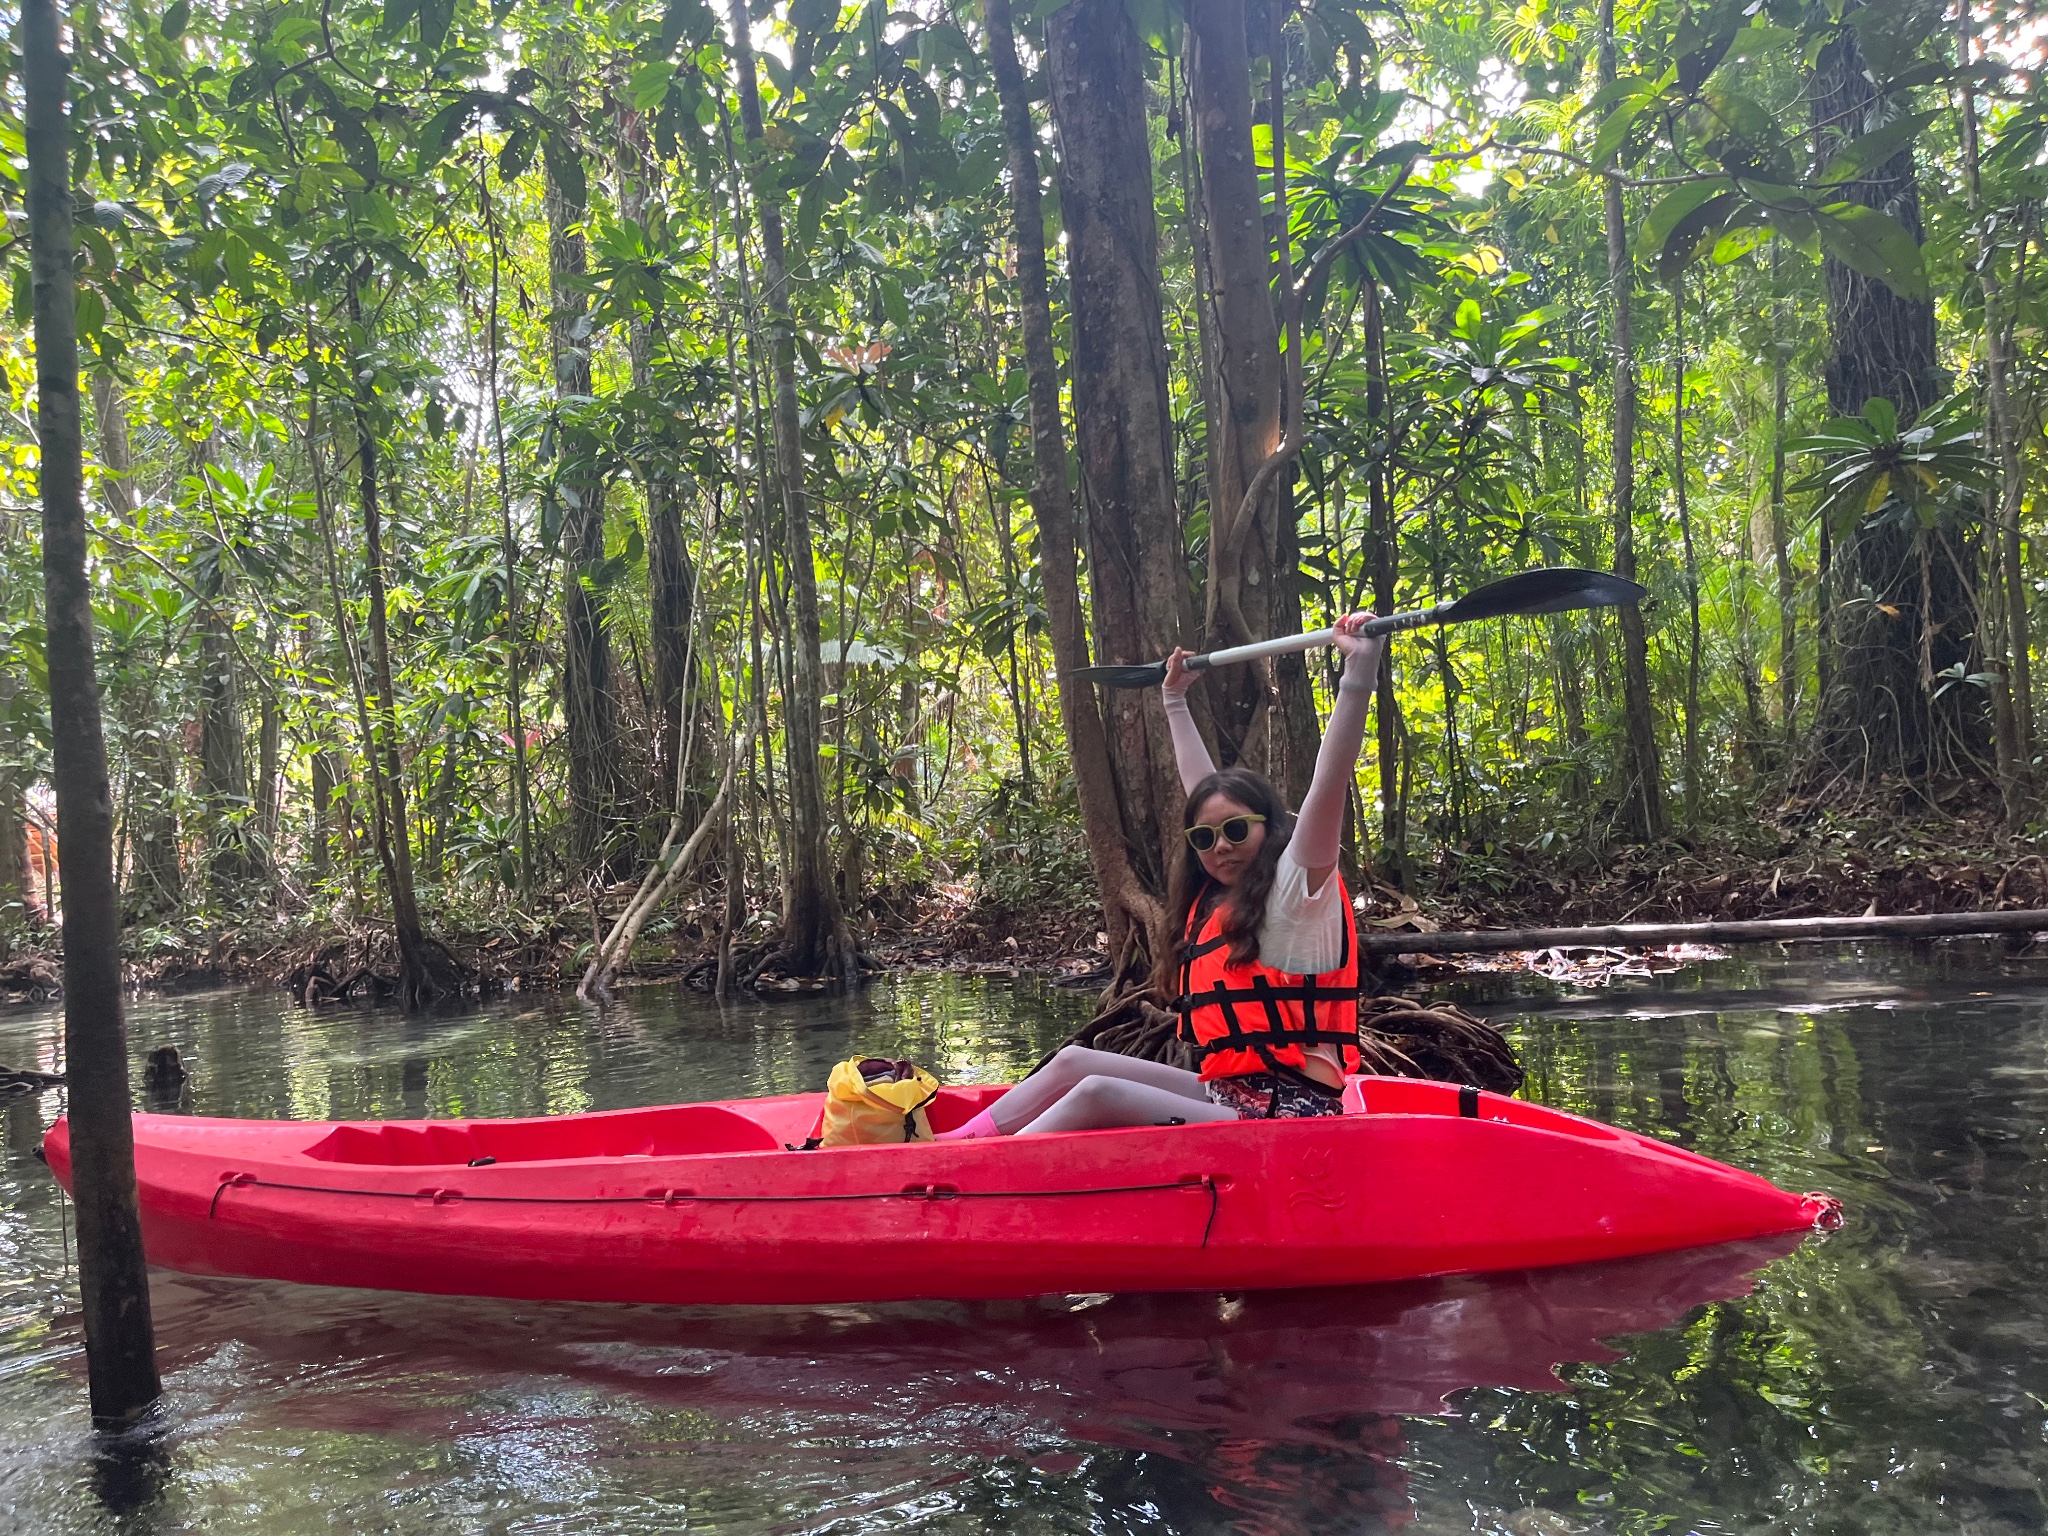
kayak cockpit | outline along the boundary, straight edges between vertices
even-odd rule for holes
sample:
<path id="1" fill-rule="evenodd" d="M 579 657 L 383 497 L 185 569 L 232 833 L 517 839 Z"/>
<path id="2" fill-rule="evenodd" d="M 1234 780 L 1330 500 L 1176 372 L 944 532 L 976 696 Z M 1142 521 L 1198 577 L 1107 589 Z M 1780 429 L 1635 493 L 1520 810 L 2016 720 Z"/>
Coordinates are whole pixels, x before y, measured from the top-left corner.
<path id="1" fill-rule="evenodd" d="M 781 1150 L 782 1142 L 761 1122 L 721 1106 L 699 1104 L 664 1107 L 632 1112 L 501 1121 L 435 1122 L 420 1124 L 342 1124 L 303 1151 L 306 1157 L 329 1163 L 388 1166 L 471 1165 L 482 1159 L 503 1163 L 637 1156 L 665 1157 Z"/>

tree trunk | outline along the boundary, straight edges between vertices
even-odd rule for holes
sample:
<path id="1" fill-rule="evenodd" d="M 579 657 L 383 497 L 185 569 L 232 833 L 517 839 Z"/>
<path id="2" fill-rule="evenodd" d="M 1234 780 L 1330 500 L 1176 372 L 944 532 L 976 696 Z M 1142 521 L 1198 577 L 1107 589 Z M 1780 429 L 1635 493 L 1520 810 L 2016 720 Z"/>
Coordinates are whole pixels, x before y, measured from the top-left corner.
<path id="1" fill-rule="evenodd" d="M 1688 608 L 1689 632 L 1683 727 L 1683 748 L 1685 777 L 1684 812 L 1688 829 L 1697 826 L 1703 768 L 1700 749 L 1699 724 L 1702 641 L 1699 572 L 1691 517 L 1686 465 L 1685 354 L 1683 273 L 1673 283 L 1674 396 L 1672 422 L 1673 438 L 1673 483 L 1681 535 Z"/>
<path id="2" fill-rule="evenodd" d="M 1089 656 L 1078 572 L 1078 543 L 1068 473 L 1068 450 L 1060 410 L 1060 382 L 1049 293 L 1040 174 L 1028 95 L 1016 53 L 1009 0 L 984 0 L 991 66 L 1001 101 L 1007 149 L 1021 323 L 1029 394 L 1033 462 L 1032 503 L 1039 530 L 1042 568 L 1051 642 L 1059 677 L 1059 701 L 1092 867 L 1101 897 L 1111 955 L 1130 955 L 1132 931 L 1149 936 L 1164 918 L 1158 901 L 1141 886 L 1129 854 L 1132 829 L 1124 825 L 1106 736 L 1094 688 L 1069 681 Z"/>
<path id="3" fill-rule="evenodd" d="M 200 615 L 200 764 L 198 791 L 208 850 L 206 883 L 210 897 L 219 902 L 249 877 L 253 866 L 247 844 L 250 800 L 234 646 L 217 582 Z"/>
<path id="4" fill-rule="evenodd" d="M 97 482 L 98 498 L 107 511 L 123 521 L 132 520 L 138 504 L 133 483 L 133 470 L 124 391 L 111 373 L 102 371 L 94 374 L 91 385 L 98 442 L 99 476 Z"/>
<path id="5" fill-rule="evenodd" d="M 1912 777 L 1961 763 L 1988 743 L 1987 721 L 1971 687 L 1953 687 L 1936 703 L 1934 674 L 1972 657 L 1976 626 L 1965 584 L 1953 561 L 1975 542 L 1963 528 L 1950 535 L 1951 553 L 1929 545 L 1928 534 L 1890 522 L 1853 531 L 1835 559 L 1835 690 L 1822 704 L 1821 752 L 1831 766 L 1870 778 L 1889 773 Z M 1839 415 L 1858 415 L 1872 397 L 1891 401 L 1902 429 L 1946 391 L 1936 358 L 1933 302 L 1903 298 L 1886 285 L 1830 258 L 1822 262 L 1831 336 L 1826 378 L 1830 408 Z M 1854 33 L 1843 29 L 1823 47 L 1815 66 L 1811 111 L 1820 131 L 1823 157 L 1895 116 L 1898 110 L 1872 83 Z M 1888 213 L 1919 240 L 1921 224 L 1913 153 L 1909 147 L 1842 189 L 1845 197 Z"/>
<path id="6" fill-rule="evenodd" d="M 813 544 L 795 378 L 795 340 L 779 193 L 756 194 L 762 237 L 763 300 L 769 334 L 772 376 L 771 421 L 784 523 L 784 554 L 792 588 L 792 663 L 783 705 L 791 811 L 791 846 L 785 869 L 782 963 L 793 971 L 814 975 L 836 970 L 849 983 L 855 975 L 856 956 L 843 910 L 833 886 L 822 782 L 820 704 L 824 691 Z M 764 129 L 746 0 L 732 0 L 731 11 L 743 128 L 749 143 L 761 140 Z"/>
<path id="7" fill-rule="evenodd" d="M 1634 532 L 1635 474 L 1634 453 L 1638 408 L 1638 391 L 1632 329 L 1633 271 L 1621 184 L 1616 178 L 1604 177 L 1603 206 L 1612 307 L 1611 342 L 1613 360 L 1612 503 L 1615 573 L 1633 581 L 1637 572 Z M 1623 822 L 1634 836 L 1653 841 L 1665 836 L 1667 822 L 1647 663 L 1647 639 L 1640 608 L 1626 603 L 1617 610 L 1623 646 L 1624 780 Z M 1598 70 L 1603 87 L 1616 80 L 1614 0 L 1600 0 Z"/>
<path id="8" fill-rule="evenodd" d="M 416 899 L 404 775 L 398 736 L 397 704 L 388 632 L 387 568 L 382 543 L 379 458 L 369 384 L 359 382 L 354 409 L 360 506 L 364 529 L 371 667 L 366 752 L 375 789 L 372 817 L 376 846 L 386 880 L 400 962 L 400 1001 L 407 1010 L 418 1010 L 460 993 L 460 974 L 444 950 L 426 936 Z M 361 326 L 359 296 L 352 275 L 349 292 L 350 316 Z"/>
<path id="9" fill-rule="evenodd" d="M 1243 502 L 1256 471 L 1282 442 L 1283 389 L 1279 324 L 1273 299 L 1273 251 L 1252 140 L 1253 108 L 1245 0 L 1191 0 L 1186 9 L 1188 75 L 1204 230 L 1196 287 L 1207 318 L 1207 485 L 1211 529 L 1203 646 L 1212 649 L 1269 637 L 1300 626 L 1292 530 L 1282 526 L 1291 507 L 1281 475 L 1273 475 L 1249 510 Z M 1288 779 L 1293 730 L 1303 712 L 1314 719 L 1305 663 L 1297 656 L 1274 673 L 1295 699 L 1283 702 L 1262 665 L 1216 672 L 1205 684 L 1223 763 L 1241 759 L 1280 782 Z M 1282 65 L 1274 63 L 1270 123 L 1283 124 Z M 1268 53 L 1279 52 L 1279 29 L 1268 26 Z"/>
<path id="10" fill-rule="evenodd" d="M 636 852 L 621 831 L 631 823 L 633 799 L 623 757 L 604 597 L 589 580 L 604 558 L 606 485 L 591 464 L 597 449 L 592 433 L 573 424 L 593 390 L 586 296 L 578 285 L 587 272 L 587 245 L 580 226 L 586 209 L 560 181 L 558 167 L 549 161 L 544 198 L 549 235 L 550 341 L 558 406 L 557 455 L 571 462 L 558 484 L 561 513 L 563 636 L 562 699 L 569 758 L 569 861 L 574 874 L 606 883 L 624 874 Z"/>
<path id="11" fill-rule="evenodd" d="M 62 840 L 65 1045 L 81 1293 L 92 1416 L 98 1426 L 119 1429 L 135 1422 L 161 1394 L 136 1192 L 108 775 L 100 714 L 87 553 L 66 106 L 68 61 L 60 49 L 58 12 L 52 0 L 24 0 L 18 37 L 23 63 L 45 598 L 53 770 Z"/>
<path id="12" fill-rule="evenodd" d="M 2004 645 L 1989 659 L 1999 679 L 1994 696 L 1998 719 L 2002 785 L 2008 827 L 2017 832 L 2026 826 L 2033 805 L 2030 598 L 2022 557 L 2021 519 L 2026 483 L 2019 428 L 2011 400 L 2011 321 L 2000 276 L 1999 242 L 1992 222 L 1983 211 L 1975 82 L 1968 72 L 1973 60 L 1974 15 L 1967 2 L 1957 7 L 1958 43 L 1961 66 L 1962 142 L 1968 204 L 1977 227 L 1976 267 L 1984 308 L 1983 333 L 1990 447 L 1998 469 L 1989 588 L 2001 601 Z"/>
<path id="13" fill-rule="evenodd" d="M 1088 521 L 1096 655 L 1120 660 L 1159 659 L 1197 632 L 1175 495 L 1167 351 L 1163 330 L 1142 47 L 1120 0 L 1075 0 L 1048 18 L 1046 73 L 1058 148 L 1073 333 L 1070 357 L 1077 438 Z M 1132 864 L 1148 893 L 1164 894 L 1166 872 L 1179 853 L 1182 793 L 1160 701 L 1150 690 L 1109 695 L 1106 721 Z M 1204 689 L 1190 696 L 1199 721 L 1207 714 Z M 1178 935 L 1154 934 L 1155 942 L 1177 942 Z"/>
<path id="14" fill-rule="evenodd" d="M 1405 749 L 1395 685 L 1396 650 L 1389 646 L 1380 666 L 1375 703 L 1376 739 L 1382 818 L 1380 867 L 1397 887 L 1406 890 L 1408 883 L 1405 802 L 1400 783 L 1400 753 Z M 1391 477 L 1392 454 L 1380 451 L 1366 465 L 1373 605 L 1378 614 L 1397 612 L 1400 554 L 1398 529 L 1394 519 Z M 1387 377 L 1384 301 L 1376 281 L 1366 285 L 1365 316 L 1368 415 L 1376 442 L 1384 449 L 1392 446 L 1391 398 Z"/>
<path id="15" fill-rule="evenodd" d="M 1772 319 L 1773 394 L 1772 458 L 1770 476 L 1770 519 L 1778 607 L 1780 723 L 1783 740 L 1788 749 L 1796 737 L 1797 697 L 1796 609 L 1794 576 L 1788 550 L 1789 539 L 1785 489 L 1785 446 L 1788 416 L 1788 343 L 1779 332 L 1784 310 L 1776 291 L 1780 254 L 1774 241 L 1772 258 L 1774 300 Z"/>

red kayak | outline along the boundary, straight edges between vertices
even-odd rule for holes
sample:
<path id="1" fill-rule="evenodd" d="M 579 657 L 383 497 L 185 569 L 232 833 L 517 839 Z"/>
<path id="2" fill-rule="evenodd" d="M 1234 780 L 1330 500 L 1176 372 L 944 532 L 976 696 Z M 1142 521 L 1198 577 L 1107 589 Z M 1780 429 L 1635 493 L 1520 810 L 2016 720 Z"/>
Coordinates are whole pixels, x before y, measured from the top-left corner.
<path id="1" fill-rule="evenodd" d="M 1757 1176 L 1623 1130 L 1527 1102 L 1448 1084 L 1391 1078 L 1353 1078 L 1342 1117 L 1119 1129 L 954 1142 L 792 1151 L 816 1122 L 823 1096 L 811 1094 L 521 1120 L 325 1123 L 135 1116 L 136 1161 L 146 1250 L 151 1263 L 185 1272 L 431 1293 L 603 1302 L 794 1303 L 1022 1297 L 1044 1293 L 1267 1289 L 1356 1284 L 1580 1263 L 1763 1237 L 1838 1222 L 1838 1201 L 1787 1193 Z M 944 1089 L 929 1114 L 937 1131 L 962 1123 L 1005 1090 L 992 1086 Z M 68 1123 L 60 1119 L 44 1141 L 51 1169 L 70 1187 Z"/>

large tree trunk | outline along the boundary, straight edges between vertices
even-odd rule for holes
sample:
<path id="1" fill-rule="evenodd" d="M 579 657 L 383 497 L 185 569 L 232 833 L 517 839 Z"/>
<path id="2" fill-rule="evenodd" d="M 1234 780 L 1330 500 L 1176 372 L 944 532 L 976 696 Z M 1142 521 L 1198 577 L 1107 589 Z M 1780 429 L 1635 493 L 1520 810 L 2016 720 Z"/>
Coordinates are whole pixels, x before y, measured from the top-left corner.
<path id="1" fill-rule="evenodd" d="M 1252 141 L 1253 109 L 1245 0 L 1192 0 L 1186 9 L 1188 73 L 1205 238 L 1198 245 L 1197 291 L 1207 322 L 1207 486 L 1211 529 L 1204 646 L 1215 649 L 1298 629 L 1297 551 L 1285 474 L 1269 476 L 1260 495 L 1246 508 L 1244 499 L 1258 469 L 1279 446 L 1283 435 L 1283 384 L 1279 322 L 1273 298 L 1273 250 Z M 1297 736 L 1304 716 L 1315 732 L 1306 663 L 1298 655 L 1275 667 L 1273 683 L 1262 665 L 1219 670 L 1206 684 L 1224 762 L 1242 759 L 1279 782 L 1298 802 L 1313 762 L 1302 763 Z M 1268 121 L 1282 117 L 1282 92 L 1275 89 Z M 1268 26 L 1268 52 L 1279 52 L 1279 29 Z M 1277 62 L 1272 68 L 1276 86 L 1284 74 Z"/>
<path id="2" fill-rule="evenodd" d="M 1104 728 L 1094 688 L 1070 680 L 1089 656 L 1078 572 L 1078 541 L 1068 475 L 1068 451 L 1060 410 L 1060 382 L 1049 293 L 1039 164 L 1028 96 L 1016 52 L 1009 0 L 984 0 L 990 60 L 1001 102 L 1007 147 L 1021 321 L 1030 404 L 1033 463 L 1032 502 L 1039 529 L 1042 566 L 1052 645 L 1060 678 L 1059 703 L 1094 875 L 1101 895 L 1110 954 L 1130 958 L 1133 976 L 1150 972 L 1149 960 L 1131 944 L 1134 937 L 1148 938 L 1164 917 L 1159 902 L 1141 885 L 1132 865 Z"/>
<path id="3" fill-rule="evenodd" d="M 796 387 L 794 329 L 779 193 L 756 195 L 762 234 L 763 298 L 771 351 L 771 408 L 777 483 L 784 515 L 784 552 L 792 593 L 792 660 L 783 709 L 789 783 L 791 844 L 785 870 L 781 964 L 808 975 L 833 970 L 852 981 L 857 958 L 832 878 L 822 782 L 820 704 L 824 690 L 813 544 Z M 731 11 L 742 120 L 747 140 L 760 140 L 764 129 L 746 0 L 732 0 Z"/>
<path id="4" fill-rule="evenodd" d="M 1632 581 L 1638 573 L 1634 537 L 1635 483 L 1634 457 L 1638 396 L 1632 320 L 1633 270 L 1621 184 L 1613 177 L 1603 178 L 1603 206 L 1612 306 L 1611 346 L 1613 363 L 1612 504 L 1615 573 Z M 1618 609 L 1623 648 L 1624 784 L 1622 822 L 1633 835 L 1651 841 L 1665 836 L 1667 822 L 1647 663 L 1647 638 L 1639 607 L 1626 603 Z M 1603 87 L 1616 79 L 1614 0 L 1601 0 L 1598 70 Z"/>
<path id="5" fill-rule="evenodd" d="M 550 339 L 557 399 L 566 409 L 558 431 L 558 454 L 576 464 L 560 480 L 564 665 L 560 677 L 569 756 L 570 824 L 569 855 L 573 873 L 608 883 L 625 872 L 637 852 L 621 831 L 633 820 L 633 797 L 621 747 L 609 633 L 603 596 L 589 582 L 604 557 L 606 487 L 600 474 L 588 466 L 595 455 L 590 433 L 571 427 L 570 420 L 593 391 L 585 294 L 578 285 L 587 272 L 587 247 L 580 225 L 586 211 L 549 161 L 544 198 L 549 233 Z"/>
<path id="6" fill-rule="evenodd" d="M 1957 560 L 1968 558 L 1975 530 L 1952 529 L 1944 541 L 1895 522 L 1858 529 L 1843 542 L 1835 557 L 1835 687 L 1822 702 L 1820 748 L 1829 765 L 1871 779 L 1886 773 L 1914 776 L 1959 766 L 1989 743 L 1987 722 L 1974 688 L 1953 687 L 1936 703 L 1934 674 L 1973 657 L 1977 623 Z M 1902 428 L 1945 393 L 1945 379 L 1936 361 L 1934 304 L 1903 297 L 1886 285 L 1830 258 L 1822 262 L 1831 336 L 1826 381 L 1832 411 L 1857 416 L 1872 397 L 1890 400 Z M 1896 116 L 1899 107 L 1877 92 L 1853 32 L 1844 29 L 1825 45 L 1816 63 L 1811 101 L 1825 156 Z M 1918 240 L 1922 232 L 1913 155 L 1909 147 L 1843 189 L 1848 198 L 1891 215 Z"/>
<path id="7" fill-rule="evenodd" d="M 52 0 L 24 0 L 19 36 L 25 103 L 49 698 L 64 900 L 64 997 L 68 1109 L 79 1242 L 79 1271 L 92 1414 L 97 1425 L 119 1429 L 135 1422 L 161 1394 L 136 1192 L 108 773 L 101 724 L 87 555 L 66 108 L 69 63 L 60 49 L 58 12 Z"/>
<path id="8" fill-rule="evenodd" d="M 1062 217 L 1067 231 L 1074 407 L 1089 530 L 1096 654 L 1119 661 L 1156 660 L 1197 632 L 1175 497 L 1167 352 L 1162 323 L 1142 49 L 1120 0 L 1074 0 L 1047 21 L 1049 99 L 1058 141 Z M 1166 871 L 1178 854 L 1183 797 L 1160 701 L 1150 690 L 1108 695 L 1107 724 L 1131 859 L 1147 891 L 1164 894 Z M 1200 720 L 1206 713 L 1203 689 L 1190 698 Z"/>

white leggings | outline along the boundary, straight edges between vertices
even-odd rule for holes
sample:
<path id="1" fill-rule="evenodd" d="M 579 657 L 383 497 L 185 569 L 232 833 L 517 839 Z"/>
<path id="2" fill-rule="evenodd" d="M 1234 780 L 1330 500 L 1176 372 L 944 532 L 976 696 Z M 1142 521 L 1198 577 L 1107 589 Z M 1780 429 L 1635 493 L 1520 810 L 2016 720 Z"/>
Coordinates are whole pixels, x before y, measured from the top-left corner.
<path id="1" fill-rule="evenodd" d="M 1063 1048 L 1043 1068 L 995 1101 L 987 1111 L 1003 1134 L 1031 1134 L 1159 1124 L 1175 1120 L 1191 1123 L 1235 1120 L 1236 1112 L 1211 1102 L 1196 1073 L 1147 1060 L 1072 1045 Z"/>

